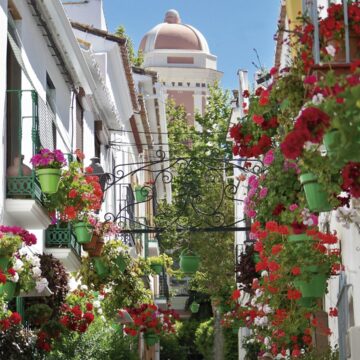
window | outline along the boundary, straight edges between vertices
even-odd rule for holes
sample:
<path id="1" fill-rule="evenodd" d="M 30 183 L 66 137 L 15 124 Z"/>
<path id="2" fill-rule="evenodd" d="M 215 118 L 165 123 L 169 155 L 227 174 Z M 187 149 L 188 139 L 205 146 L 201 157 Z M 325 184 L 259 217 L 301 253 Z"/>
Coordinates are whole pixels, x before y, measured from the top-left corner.
<path id="1" fill-rule="evenodd" d="M 15 157 L 19 156 L 19 139 L 18 134 L 21 124 L 21 102 L 20 98 L 16 92 L 9 92 L 7 95 L 6 107 L 7 121 L 7 135 L 6 139 L 7 145 L 7 166 L 12 165 Z M 9 43 L 8 42 L 7 61 L 7 89 L 21 89 L 21 69 L 14 53 Z"/>
<path id="2" fill-rule="evenodd" d="M 82 151 L 84 150 L 83 141 L 84 136 L 83 135 L 83 114 L 84 112 L 79 99 L 77 96 L 76 103 L 76 148 L 81 150 Z"/>
<path id="3" fill-rule="evenodd" d="M 101 144 L 99 139 L 97 135 L 95 134 L 94 138 L 95 146 L 95 157 L 96 157 L 100 158 L 101 148 Z"/>
<path id="4" fill-rule="evenodd" d="M 46 73 L 46 103 L 44 107 L 42 101 L 39 102 L 39 116 L 40 136 L 40 140 L 41 144 L 44 148 L 55 149 L 56 147 L 56 90 L 54 85 L 48 73 Z"/>

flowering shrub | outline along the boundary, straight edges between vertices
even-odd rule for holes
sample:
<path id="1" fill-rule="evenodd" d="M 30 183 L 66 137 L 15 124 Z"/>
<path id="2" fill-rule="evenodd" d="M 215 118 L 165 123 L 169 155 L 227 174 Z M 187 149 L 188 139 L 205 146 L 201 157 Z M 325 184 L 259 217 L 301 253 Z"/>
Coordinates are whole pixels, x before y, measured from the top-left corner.
<path id="1" fill-rule="evenodd" d="M 293 131 L 289 132 L 280 146 L 283 153 L 286 158 L 294 160 L 301 155 L 305 143 L 310 142 L 319 144 L 322 141 L 325 130 L 330 127 L 330 117 L 325 113 L 314 107 L 309 107 L 304 109 L 303 109 L 295 123 Z"/>
<path id="2" fill-rule="evenodd" d="M 37 337 L 37 348 L 45 352 L 50 352 L 63 337 L 67 337 L 71 333 L 75 333 L 82 334 L 87 331 L 89 326 L 94 321 L 96 313 L 97 314 L 101 315 L 102 313 L 100 302 L 104 297 L 103 295 L 90 292 L 84 285 L 70 293 L 67 298 L 65 303 L 61 306 L 61 312 L 58 320 L 50 320 L 41 327 Z"/>
<path id="3" fill-rule="evenodd" d="M 321 20 L 319 24 L 319 29 L 320 33 L 324 38 L 326 40 L 330 40 L 335 39 L 340 40 L 345 37 L 344 17 L 343 4 L 338 4 L 332 3 L 327 10 L 327 17 Z M 360 3 L 356 1 L 348 3 L 348 17 L 349 31 L 355 34 L 360 35 L 360 27 L 359 23 L 360 17 Z"/>
<path id="4" fill-rule="evenodd" d="M 108 221 L 104 222 L 100 221 L 98 218 L 91 216 L 88 218 L 88 222 L 93 226 L 93 233 L 100 237 L 100 238 L 109 237 L 114 237 L 119 233 L 121 229 L 119 225 L 113 222 Z"/>
<path id="5" fill-rule="evenodd" d="M 88 286 L 90 290 L 107 292 L 103 304 L 103 309 L 106 316 L 113 317 L 118 309 L 128 307 L 134 306 L 140 302 L 148 302 L 151 298 L 151 291 L 145 287 L 142 277 L 151 273 L 151 270 L 148 261 L 140 257 L 136 259 L 131 258 L 128 252 L 128 248 L 117 241 L 111 240 L 106 242 L 100 259 L 108 271 L 106 276 L 102 277 L 97 274 L 93 259 L 88 258 L 84 258 L 82 262 L 80 270 L 78 274 L 78 278 L 83 284 Z M 121 261 L 121 265 L 125 265 L 125 269 L 120 268 L 117 261 Z"/>
<path id="6" fill-rule="evenodd" d="M 58 212 L 60 220 L 65 222 L 74 221 L 86 221 L 87 223 L 91 211 L 98 211 L 101 207 L 103 193 L 97 176 L 87 175 L 83 169 L 82 163 L 76 162 L 71 162 L 69 165 L 69 169 L 63 171 L 59 187 L 58 192 L 49 196 L 49 200 L 47 204 L 49 210 Z"/>
<path id="7" fill-rule="evenodd" d="M 254 253 L 254 249 L 253 245 L 248 245 L 240 255 L 239 258 L 239 262 L 236 267 L 236 278 L 240 288 L 243 291 L 252 294 L 253 292 L 252 285 L 253 279 L 259 277 L 259 276 L 255 269 Z"/>
<path id="8" fill-rule="evenodd" d="M 33 156 L 30 161 L 35 168 L 38 169 L 51 168 L 56 169 L 60 169 L 67 164 L 64 155 L 61 150 L 57 150 L 51 151 L 48 149 L 41 149 L 39 153 Z"/>
<path id="9" fill-rule="evenodd" d="M 16 250 L 20 248 L 22 244 L 29 246 L 36 244 L 37 240 L 35 235 L 20 227 L 14 226 L 10 226 L 0 225 L 0 254 L 11 256 Z"/>
<path id="10" fill-rule="evenodd" d="M 48 280 L 43 276 L 42 271 L 40 267 L 40 259 L 38 255 L 34 255 L 30 253 L 27 253 L 26 249 L 20 249 L 18 253 L 14 257 L 12 261 L 14 267 L 10 269 L 14 272 L 11 280 L 15 282 L 19 281 L 20 289 L 25 292 L 29 292 L 35 288 L 38 293 L 42 292 L 48 284 Z"/>
<path id="11" fill-rule="evenodd" d="M 124 332 L 132 336 L 136 336 L 142 332 L 148 334 L 154 334 L 158 335 L 168 333 L 175 333 L 175 321 L 179 319 L 179 315 L 173 310 L 163 310 L 156 307 L 158 306 L 151 304 L 144 304 L 140 306 L 133 308 L 126 308 L 127 312 L 130 314 L 134 321 L 135 322 L 126 324 L 124 328 Z"/>
<path id="12" fill-rule="evenodd" d="M 355 198 L 359 198 L 360 196 L 360 163 L 349 162 L 343 169 L 342 172 L 343 183 L 342 184 L 342 188 L 348 192 L 349 192 L 349 194 Z"/>
<path id="13" fill-rule="evenodd" d="M 295 356 L 300 353 L 301 349 L 308 349 L 312 342 L 311 334 L 315 327 L 321 327 L 326 334 L 330 332 L 312 314 L 318 308 L 318 304 L 314 302 L 310 308 L 302 305 L 301 301 L 302 297 L 301 291 L 295 286 L 295 281 L 301 279 L 306 281 L 309 275 L 303 270 L 308 266 L 316 264 L 328 277 L 332 274 L 336 274 L 341 268 L 339 248 L 335 247 L 339 241 L 335 235 L 322 233 L 314 229 L 310 229 L 306 232 L 308 239 L 301 242 L 289 242 L 288 237 L 292 232 L 291 228 L 269 221 L 263 229 L 259 223 L 253 223 L 252 228 L 252 237 L 257 239 L 255 250 L 259 252 L 260 260 L 256 265 L 256 269 L 262 275 L 260 280 L 254 279 L 253 283 L 254 295 L 246 304 L 237 307 L 234 313 L 235 318 L 243 322 L 254 331 L 254 338 L 261 342 L 262 351 L 271 351 L 274 356 L 288 352 Z M 231 315 L 229 314 L 230 319 L 225 319 L 228 323 L 231 319 Z"/>

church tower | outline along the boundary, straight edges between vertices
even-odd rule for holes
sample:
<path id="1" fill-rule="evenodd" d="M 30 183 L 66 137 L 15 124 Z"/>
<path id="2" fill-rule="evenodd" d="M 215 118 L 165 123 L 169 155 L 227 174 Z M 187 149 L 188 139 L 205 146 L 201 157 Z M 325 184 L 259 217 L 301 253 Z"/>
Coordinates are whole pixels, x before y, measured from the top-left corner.
<path id="1" fill-rule="evenodd" d="M 164 86 L 167 96 L 174 99 L 177 105 L 184 105 L 188 116 L 188 120 L 189 124 L 194 124 L 194 116 L 196 112 L 203 114 L 206 102 L 206 98 L 209 93 L 208 87 L 221 79 L 222 72 L 217 71 L 217 58 L 210 53 L 209 47 L 205 38 L 198 30 L 191 26 L 182 23 L 179 14 L 176 10 L 170 10 L 166 12 L 164 22 L 157 25 L 145 34 L 140 44 L 140 48 L 143 52 L 144 56 L 144 69 L 151 70 L 158 72 L 159 80 Z"/>

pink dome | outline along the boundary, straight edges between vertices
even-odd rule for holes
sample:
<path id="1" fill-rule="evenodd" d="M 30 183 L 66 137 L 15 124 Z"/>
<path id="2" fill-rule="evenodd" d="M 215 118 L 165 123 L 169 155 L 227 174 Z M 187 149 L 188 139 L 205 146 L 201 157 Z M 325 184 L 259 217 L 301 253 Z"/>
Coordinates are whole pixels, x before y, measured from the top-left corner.
<path id="1" fill-rule="evenodd" d="M 203 35 L 196 29 L 189 25 L 182 24 L 178 12 L 175 10 L 169 10 L 165 16 L 164 22 L 156 26 L 147 33 L 143 38 L 140 44 L 140 48 L 144 53 L 149 51 L 161 49 L 178 50 L 192 50 L 203 51 L 209 53 L 208 45 Z"/>

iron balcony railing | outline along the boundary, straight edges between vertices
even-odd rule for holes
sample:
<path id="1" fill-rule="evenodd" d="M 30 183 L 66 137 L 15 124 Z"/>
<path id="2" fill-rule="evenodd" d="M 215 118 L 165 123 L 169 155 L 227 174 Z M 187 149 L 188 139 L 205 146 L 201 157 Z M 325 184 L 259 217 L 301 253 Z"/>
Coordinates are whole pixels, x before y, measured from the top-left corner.
<path id="1" fill-rule="evenodd" d="M 62 226 L 58 225 L 51 225 L 45 232 L 45 244 L 46 248 L 55 248 L 59 249 L 64 248 L 71 249 L 75 254 L 79 258 L 81 258 L 81 246 L 76 240 L 76 238 L 72 231 L 70 223 Z"/>
<path id="2" fill-rule="evenodd" d="M 18 168 L 16 176 L 8 176 L 7 181 L 6 192 L 7 198 L 17 198 L 22 197 L 34 199 L 42 203 L 42 194 L 40 186 L 36 178 L 34 170 L 32 170 L 31 175 L 23 174 L 22 153 L 31 149 L 23 149 L 23 130 L 25 126 L 28 129 L 29 122 L 31 122 L 31 134 L 25 134 L 31 136 L 32 143 L 31 156 L 40 151 L 39 124 L 39 111 L 38 94 L 33 90 L 7 90 L 7 116 L 11 118 L 11 123 L 8 121 L 12 128 L 8 130 L 8 141 L 11 137 L 11 144 L 12 148 L 10 150 L 11 154 L 8 154 L 8 158 L 14 161 L 18 157 Z M 12 134 L 17 133 L 17 138 Z"/>
<path id="3" fill-rule="evenodd" d="M 311 21 L 314 26 L 314 33 L 313 56 L 315 64 L 320 64 L 320 44 L 319 27 L 318 4 L 318 0 L 302 0 L 302 7 L 304 15 L 309 17 Z M 350 40 L 349 23 L 348 4 L 348 0 L 342 0 L 341 2 L 343 6 L 344 20 L 344 30 L 345 34 L 344 38 L 345 52 L 345 63 L 350 63 Z"/>

